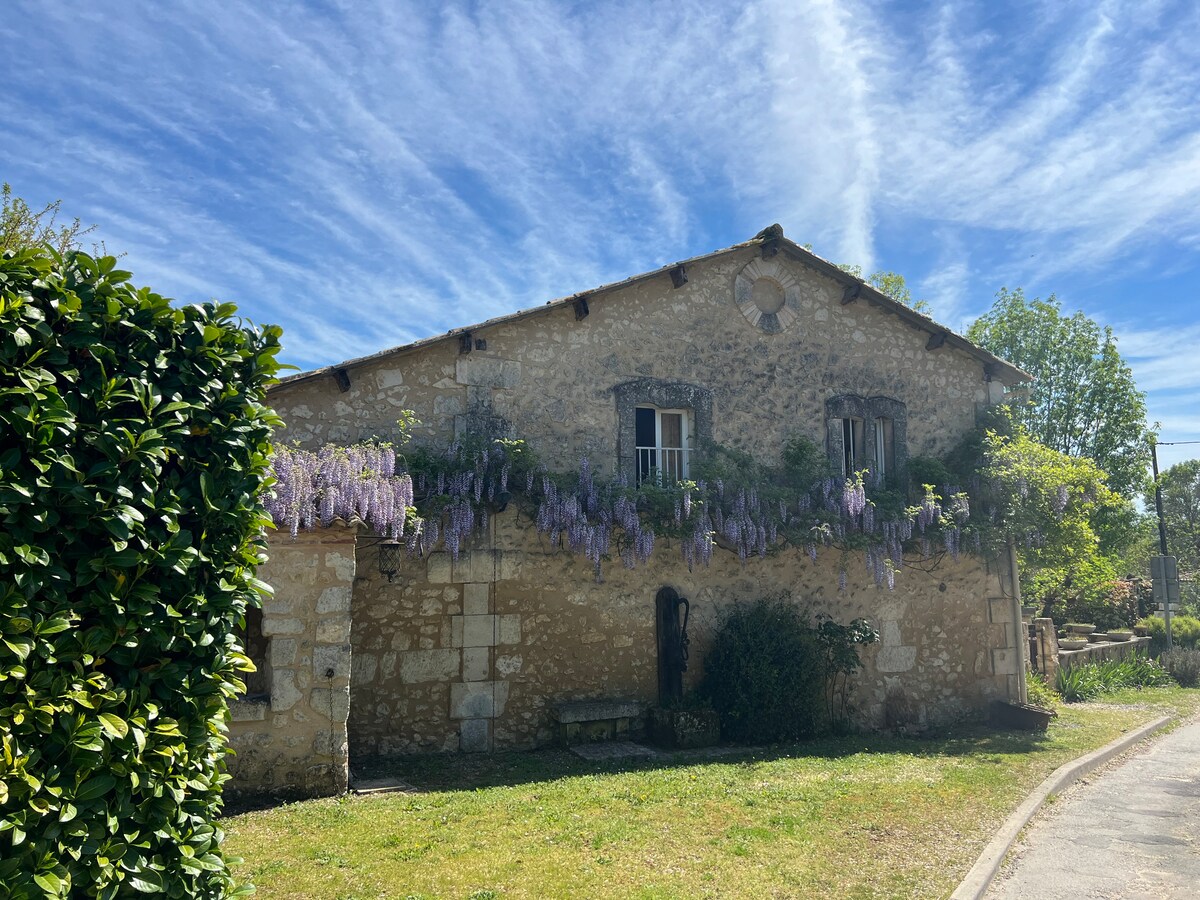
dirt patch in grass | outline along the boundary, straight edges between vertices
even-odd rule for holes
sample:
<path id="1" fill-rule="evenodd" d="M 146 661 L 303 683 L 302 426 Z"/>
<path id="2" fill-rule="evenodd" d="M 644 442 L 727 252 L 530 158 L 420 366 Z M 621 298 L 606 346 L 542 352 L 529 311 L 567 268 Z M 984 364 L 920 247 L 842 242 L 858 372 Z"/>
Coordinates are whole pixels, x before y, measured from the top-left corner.
<path id="1" fill-rule="evenodd" d="M 1105 704 L 1065 705 L 1045 736 L 966 727 L 920 738 L 849 736 L 706 758 L 680 754 L 646 761 L 588 763 L 564 751 L 413 758 L 374 763 L 370 776 L 396 775 L 423 792 L 312 801 L 227 818 L 228 850 L 246 859 L 237 872 L 255 882 L 263 898 L 460 898 L 935 897 L 948 895 L 1008 812 L 1052 769 L 1167 711 L 1190 716 L 1200 707 L 1200 690 L 1160 689 L 1107 696 Z"/>

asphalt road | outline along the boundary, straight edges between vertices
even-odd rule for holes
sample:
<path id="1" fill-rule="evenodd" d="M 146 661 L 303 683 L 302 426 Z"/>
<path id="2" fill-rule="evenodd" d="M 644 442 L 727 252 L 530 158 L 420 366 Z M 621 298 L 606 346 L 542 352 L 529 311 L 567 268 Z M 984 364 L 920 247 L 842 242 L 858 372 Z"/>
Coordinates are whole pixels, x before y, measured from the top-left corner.
<path id="1" fill-rule="evenodd" d="M 1200 721 L 1194 721 L 1156 740 L 1146 749 L 1088 776 L 1047 805 L 1026 831 L 988 893 L 989 900 L 1116 900 L 1197 900 L 1200 896 Z"/>

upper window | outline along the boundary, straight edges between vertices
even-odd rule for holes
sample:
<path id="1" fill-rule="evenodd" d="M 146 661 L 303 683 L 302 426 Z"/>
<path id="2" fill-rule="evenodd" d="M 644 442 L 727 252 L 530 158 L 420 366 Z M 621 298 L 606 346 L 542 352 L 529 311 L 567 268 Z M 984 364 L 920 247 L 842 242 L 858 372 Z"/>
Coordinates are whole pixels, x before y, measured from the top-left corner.
<path id="1" fill-rule="evenodd" d="M 697 385 L 645 377 L 613 386 L 616 403 L 618 472 L 630 483 L 640 482 L 651 476 L 666 483 L 687 479 L 699 455 L 712 440 L 713 404 L 711 390 Z"/>
<path id="2" fill-rule="evenodd" d="M 668 484 L 687 479 L 689 472 L 690 438 L 690 411 L 681 409 L 660 409 L 649 406 L 640 406 L 635 409 L 635 446 L 637 458 L 636 479 L 638 483 L 648 479 L 653 479 Z"/>
<path id="3" fill-rule="evenodd" d="M 865 470 L 876 484 L 899 470 L 905 461 L 906 413 L 904 404 L 891 398 L 879 397 L 864 398 L 850 395 L 843 395 L 829 399 L 826 404 L 830 461 L 838 472 L 847 477 Z"/>

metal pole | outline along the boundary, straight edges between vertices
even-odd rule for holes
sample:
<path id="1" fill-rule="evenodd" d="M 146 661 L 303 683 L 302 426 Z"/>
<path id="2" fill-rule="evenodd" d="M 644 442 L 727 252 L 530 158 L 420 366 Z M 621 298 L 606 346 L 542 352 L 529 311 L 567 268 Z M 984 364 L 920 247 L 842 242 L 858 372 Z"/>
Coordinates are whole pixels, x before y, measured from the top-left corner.
<path id="1" fill-rule="evenodd" d="M 1156 448 L 1158 443 L 1152 440 L 1151 444 L 1152 456 L 1152 468 L 1155 486 L 1155 499 L 1159 536 L 1160 554 L 1164 557 L 1168 555 L 1167 539 L 1164 514 L 1162 494 L 1160 482 Z"/>
<path id="2" fill-rule="evenodd" d="M 1151 439 L 1152 467 L 1155 486 L 1155 499 L 1159 536 L 1160 554 L 1163 560 L 1160 568 L 1162 580 L 1162 596 L 1164 600 L 1165 643 L 1168 650 L 1172 649 L 1172 630 L 1170 602 L 1170 593 L 1165 560 L 1168 554 L 1165 520 L 1157 457 L 1157 440 Z"/>

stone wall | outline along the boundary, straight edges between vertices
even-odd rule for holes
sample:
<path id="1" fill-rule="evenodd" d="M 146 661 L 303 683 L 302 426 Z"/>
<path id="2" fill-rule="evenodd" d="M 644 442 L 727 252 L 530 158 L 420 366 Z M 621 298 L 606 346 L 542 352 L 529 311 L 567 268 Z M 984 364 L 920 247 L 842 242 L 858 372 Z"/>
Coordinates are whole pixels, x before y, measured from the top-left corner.
<path id="1" fill-rule="evenodd" d="M 347 370 L 348 391 L 327 374 L 283 384 L 272 392 L 272 402 L 288 425 L 283 438 L 310 445 L 392 435 L 400 409 L 413 409 L 419 421 L 415 439 L 440 446 L 469 428 L 505 427 L 526 440 L 553 467 L 570 469 L 586 455 L 597 472 L 616 468 L 619 427 L 616 389 L 636 380 L 701 387 L 711 398 L 712 439 L 774 463 L 786 439 L 799 434 L 826 444 L 826 402 L 838 396 L 890 397 L 906 405 L 907 453 L 935 455 L 946 451 L 973 422 L 979 408 L 998 399 L 1003 387 L 988 380 L 981 361 L 948 345 L 926 350 L 929 334 L 862 300 L 843 304 L 843 285 L 783 255 L 763 261 L 749 247 L 690 265 L 687 284 L 675 290 L 666 274 L 595 296 L 582 320 L 566 305 L 473 330 L 470 352 L 462 352 L 457 337 L 382 357 Z M 769 281 L 787 282 L 789 306 L 796 314 L 769 334 L 740 312 L 734 283 L 751 267 Z"/>
<path id="2" fill-rule="evenodd" d="M 855 678 L 852 699 L 858 721 L 865 726 L 920 726 L 954 720 L 981 708 L 991 699 L 1012 697 L 1020 662 L 1013 645 L 1012 602 L 995 571 L 975 557 L 945 558 L 932 570 L 905 569 L 892 591 L 875 587 L 857 556 L 850 560 L 847 591 L 838 591 L 839 553 L 825 549 L 814 563 L 796 550 L 741 565 L 734 554 L 718 550 L 711 565 L 688 573 L 676 546 L 661 546 L 648 564 L 629 571 L 612 563 L 597 584 L 589 563 L 547 545 L 513 510 L 493 518 L 492 532 L 454 562 L 444 552 L 409 562 L 392 584 L 375 575 L 371 549 L 362 551 L 354 601 L 353 666 L 349 732 L 353 755 L 534 747 L 552 740 L 551 706 L 557 702 L 590 699 L 636 699 L 650 705 L 657 701 L 657 652 L 654 597 L 667 584 L 691 600 L 691 661 L 684 689 L 694 689 L 702 675 L 704 653 L 730 604 L 788 591 L 801 607 L 845 622 L 864 615 L 881 631 L 881 642 L 864 650 L 865 670 Z"/>
<path id="3" fill-rule="evenodd" d="M 351 600 L 355 575 L 355 530 L 344 526 L 300 534 L 294 541 L 288 533 L 273 533 L 269 539 L 269 561 L 259 568 L 258 577 L 273 586 L 274 595 L 264 601 L 262 631 L 267 640 L 266 683 L 270 685 L 270 698 L 242 699 L 231 704 L 230 743 L 236 753 L 229 758 L 230 792 L 315 796 L 344 793 L 348 778 L 347 719 L 349 706 Z"/>

